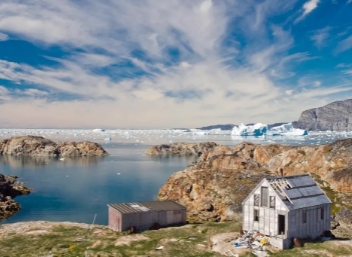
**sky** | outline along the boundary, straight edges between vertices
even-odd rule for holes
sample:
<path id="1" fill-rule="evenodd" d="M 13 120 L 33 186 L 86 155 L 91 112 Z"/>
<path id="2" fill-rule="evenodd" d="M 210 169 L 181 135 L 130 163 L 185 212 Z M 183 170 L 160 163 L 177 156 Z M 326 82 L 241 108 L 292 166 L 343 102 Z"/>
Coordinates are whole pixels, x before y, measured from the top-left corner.
<path id="1" fill-rule="evenodd" d="M 182 127 L 191 128 L 216 124 L 225 124 L 290 122 L 298 119 L 303 110 L 323 106 L 334 101 L 352 98 L 352 0 L 194 0 L 190 1 L 184 0 L 62 0 L 58 1 L 36 0 L 1 0 L 0 5 L 0 128 L 169 128 Z"/>

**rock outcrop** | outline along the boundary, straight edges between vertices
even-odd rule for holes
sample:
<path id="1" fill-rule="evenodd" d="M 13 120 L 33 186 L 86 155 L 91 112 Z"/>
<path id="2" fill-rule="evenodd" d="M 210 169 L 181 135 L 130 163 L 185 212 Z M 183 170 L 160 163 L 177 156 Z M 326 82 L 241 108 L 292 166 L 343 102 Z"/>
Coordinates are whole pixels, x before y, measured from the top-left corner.
<path id="1" fill-rule="evenodd" d="M 172 175 L 160 190 L 158 196 L 159 200 L 175 200 L 187 207 L 189 219 L 199 221 L 232 220 L 236 218 L 241 210 L 241 204 L 247 195 L 262 178 L 275 175 L 280 175 L 280 169 L 286 175 L 309 173 L 316 175 L 322 180 L 322 184 L 338 194 L 352 192 L 352 139 L 343 139 L 327 145 L 313 146 L 290 146 L 274 144 L 266 145 L 260 145 L 244 142 L 232 148 L 227 146 L 216 146 L 211 150 L 202 154 L 195 165 L 189 166 L 183 171 L 178 172 Z"/>
<path id="2" fill-rule="evenodd" d="M 12 199 L 15 197 L 19 195 L 23 195 L 28 194 L 30 193 L 30 189 L 24 186 L 25 185 L 21 182 L 16 182 L 16 181 L 18 177 L 16 176 L 7 176 L 0 174 L 0 221 L 7 218 L 11 216 L 20 210 L 20 205 Z"/>
<path id="3" fill-rule="evenodd" d="M 217 144 L 213 142 L 195 143 L 188 143 L 179 142 L 175 143 L 169 144 L 164 144 L 150 147 L 145 153 L 149 155 L 176 155 L 180 156 L 191 155 L 199 155 L 199 156 L 204 152 L 209 151 L 219 144 Z"/>
<path id="4" fill-rule="evenodd" d="M 352 131 L 352 99 L 346 99 L 348 100 L 334 102 L 322 107 L 316 108 L 311 109 L 303 111 L 298 121 L 293 122 L 293 127 L 308 130 L 317 130 L 324 131 L 328 130 L 335 131 Z"/>
<path id="5" fill-rule="evenodd" d="M 27 156 L 59 156 L 63 157 L 68 156 L 74 157 L 79 156 L 103 156 L 108 154 L 99 144 L 92 142 L 85 141 L 83 142 L 55 142 L 40 136 L 19 136 L 17 137 L 13 137 L 6 139 L 0 141 L 0 155 Z"/>

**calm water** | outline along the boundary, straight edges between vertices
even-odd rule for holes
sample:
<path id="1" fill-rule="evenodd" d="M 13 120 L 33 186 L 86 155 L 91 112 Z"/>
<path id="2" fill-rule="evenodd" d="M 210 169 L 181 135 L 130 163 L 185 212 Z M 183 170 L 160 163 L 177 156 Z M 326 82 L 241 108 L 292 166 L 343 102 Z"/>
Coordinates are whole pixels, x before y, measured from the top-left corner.
<path id="1" fill-rule="evenodd" d="M 22 210 L 2 223 L 10 223 L 24 221 L 44 220 L 49 221 L 69 221 L 91 223 L 97 213 L 96 224 L 107 224 L 107 203 L 115 203 L 154 200 L 160 188 L 172 173 L 183 169 L 193 161 L 194 157 L 186 158 L 175 157 L 171 158 L 152 157 L 142 154 L 150 146 L 146 145 L 124 144 L 115 144 L 111 143 L 103 146 L 112 155 L 101 158 L 81 158 L 71 159 L 67 158 L 63 161 L 48 158 L 12 157 L 0 157 L 0 173 L 10 175 L 17 175 L 29 187 L 33 189 L 32 193 L 26 196 L 15 197 L 17 201 L 21 204 Z"/>

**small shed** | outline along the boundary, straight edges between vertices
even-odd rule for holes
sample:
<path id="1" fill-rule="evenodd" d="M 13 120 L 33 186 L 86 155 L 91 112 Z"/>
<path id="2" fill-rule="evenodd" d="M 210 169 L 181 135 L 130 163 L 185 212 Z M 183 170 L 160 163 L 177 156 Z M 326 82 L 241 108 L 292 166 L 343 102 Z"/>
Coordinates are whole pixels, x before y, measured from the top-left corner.
<path id="1" fill-rule="evenodd" d="M 158 226 L 163 227 L 180 224 L 186 224 L 186 207 L 173 201 L 152 201 L 148 202 L 131 203 L 113 204 L 108 204 L 109 228 L 115 231 L 124 231 L 129 229 L 133 226 L 139 231 L 147 230 L 157 224 Z"/>
<path id="2" fill-rule="evenodd" d="M 293 238 L 316 238 L 326 231 L 330 230 L 331 208 L 331 201 L 311 177 L 309 174 L 298 175 L 268 178 L 263 179 L 253 190 L 242 203 L 243 207 L 243 230 L 248 231 L 255 230 L 270 237 L 270 243 L 275 246 L 281 249 L 290 248 Z"/>

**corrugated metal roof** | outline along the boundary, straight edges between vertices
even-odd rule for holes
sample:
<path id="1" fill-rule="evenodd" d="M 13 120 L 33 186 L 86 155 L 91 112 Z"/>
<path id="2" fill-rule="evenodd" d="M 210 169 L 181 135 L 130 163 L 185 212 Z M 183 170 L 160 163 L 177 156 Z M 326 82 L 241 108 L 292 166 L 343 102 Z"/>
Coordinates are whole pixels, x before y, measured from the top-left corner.
<path id="1" fill-rule="evenodd" d="M 280 195 L 282 199 L 287 199 L 287 201 L 283 201 L 289 209 L 297 209 L 306 207 L 319 205 L 331 203 L 330 200 L 316 183 L 310 176 L 309 174 L 300 175 L 281 177 L 276 177 L 267 179 L 274 190 Z"/>
<path id="2" fill-rule="evenodd" d="M 187 208 L 186 207 L 173 201 L 152 201 L 148 202 L 141 202 L 127 203 L 115 204 L 111 204 L 107 205 L 124 214 L 131 213 L 145 212 L 158 211 L 179 210 L 184 210 Z"/>

